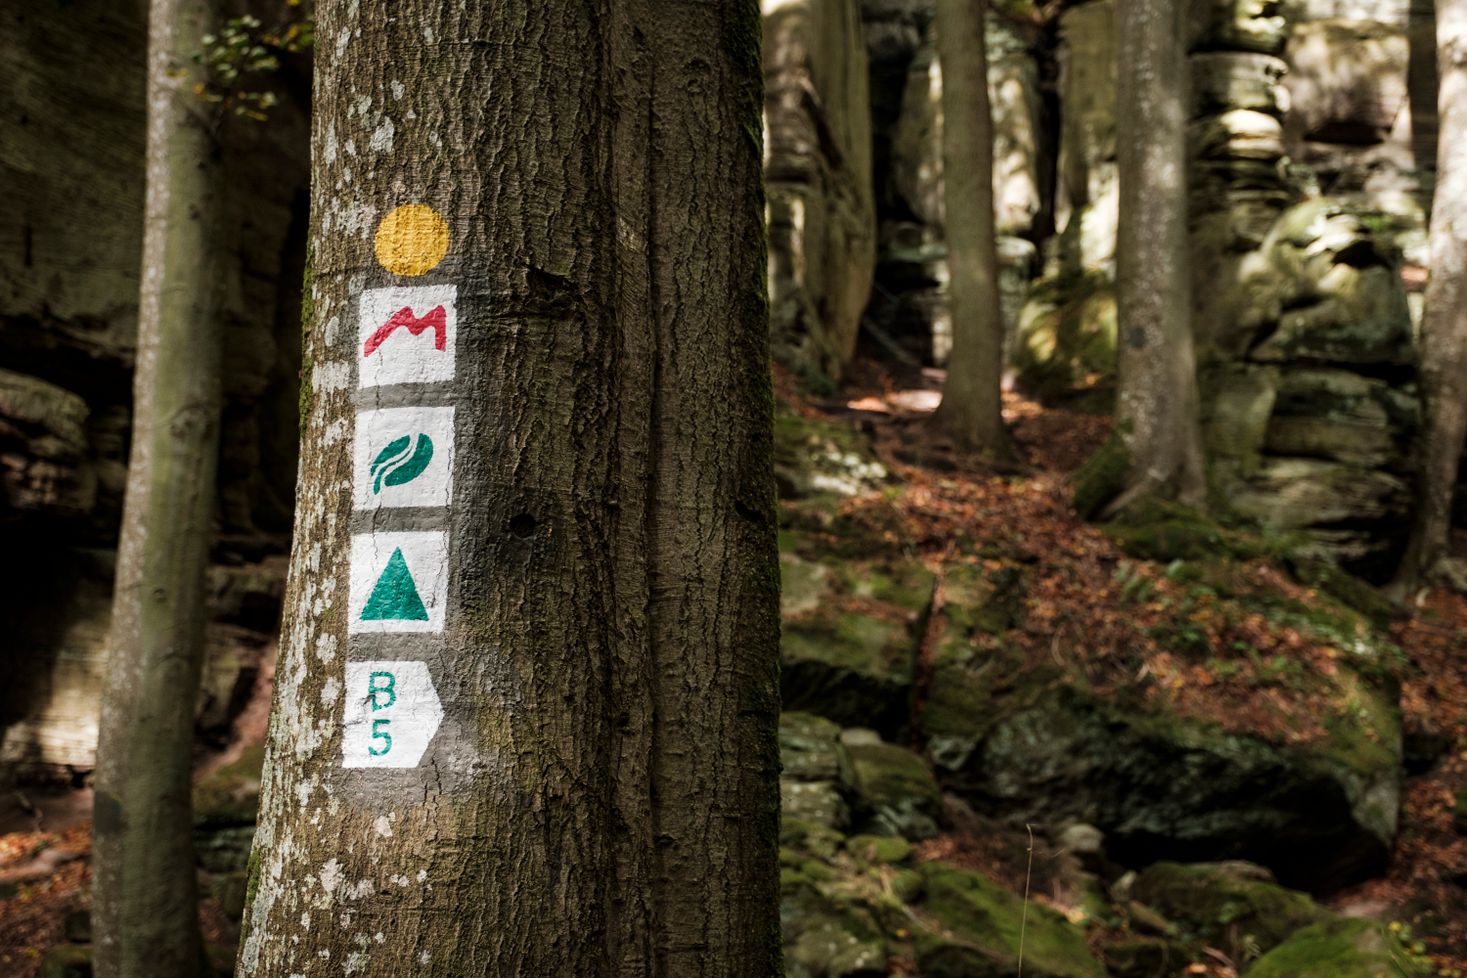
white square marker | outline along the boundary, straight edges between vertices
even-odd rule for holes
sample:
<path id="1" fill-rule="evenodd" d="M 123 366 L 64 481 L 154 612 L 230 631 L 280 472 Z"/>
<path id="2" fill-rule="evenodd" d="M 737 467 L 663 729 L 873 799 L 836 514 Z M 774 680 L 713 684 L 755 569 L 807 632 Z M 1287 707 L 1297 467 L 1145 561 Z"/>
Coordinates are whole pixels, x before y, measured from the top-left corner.
<path id="1" fill-rule="evenodd" d="M 456 285 L 434 285 L 429 286 L 364 289 L 360 298 L 357 348 L 355 352 L 359 366 L 359 386 L 363 388 L 384 385 L 452 381 L 455 375 L 456 329 Z"/>
<path id="2" fill-rule="evenodd" d="M 344 768 L 391 768 L 414 767 L 419 764 L 442 720 L 444 714 L 426 663 L 418 661 L 381 660 L 347 663 L 345 670 L 342 747 Z"/>
<path id="3" fill-rule="evenodd" d="M 422 532 L 383 532 L 352 535 L 351 551 L 348 632 L 442 632 L 444 624 L 448 579 L 448 533 L 439 531 Z"/>
<path id="4" fill-rule="evenodd" d="M 357 414 L 354 448 L 354 507 L 359 510 L 405 507 L 447 507 L 451 502 L 454 443 L 454 409 L 450 407 L 405 407 L 361 411 Z"/>

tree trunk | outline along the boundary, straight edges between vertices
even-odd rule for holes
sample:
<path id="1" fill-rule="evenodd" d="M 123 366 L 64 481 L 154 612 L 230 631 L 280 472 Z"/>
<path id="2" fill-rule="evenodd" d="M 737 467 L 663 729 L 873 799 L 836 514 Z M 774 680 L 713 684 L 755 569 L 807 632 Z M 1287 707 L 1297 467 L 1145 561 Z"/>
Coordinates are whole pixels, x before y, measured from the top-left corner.
<path id="1" fill-rule="evenodd" d="M 760 133 L 759 9 L 754 1 L 593 3 L 515 0 L 489 5 L 403 0 L 322 3 L 317 35 L 311 301 L 306 340 L 310 376 L 297 522 L 239 975 L 771 977 L 779 972 L 777 868 L 778 565 L 773 487 Z"/>
<path id="2" fill-rule="evenodd" d="M 1014 453 L 1001 414 L 1004 327 L 1000 300 L 993 205 L 993 139 L 986 65 L 985 7 L 983 0 L 938 0 L 935 24 L 942 77 L 944 203 L 953 340 L 943 398 L 935 419 L 961 446 L 998 458 L 1009 458 Z"/>
<path id="3" fill-rule="evenodd" d="M 1157 495 L 1200 507 L 1205 501 L 1205 476 L 1200 433 L 1188 266 L 1188 208 L 1186 130 L 1189 81 L 1183 34 L 1183 5 L 1177 0 L 1118 0 L 1117 19 L 1119 221 L 1117 248 L 1118 363 L 1117 446 L 1123 450 L 1123 463 L 1112 468 L 1118 479 L 1104 494 L 1104 512 L 1114 513 L 1140 498 Z"/>
<path id="4" fill-rule="evenodd" d="M 218 161 L 203 102 L 192 93 L 191 63 L 212 23 L 211 0 L 152 0 L 149 16 L 145 217 L 132 440 L 100 719 L 94 806 L 94 883 L 95 971 L 99 977 L 197 978 L 201 971 L 190 797 L 195 704 L 204 654 L 205 578 L 213 525 L 221 407 L 221 329 L 214 310 L 213 231 Z"/>
<path id="5" fill-rule="evenodd" d="M 1429 229 L 1430 271 L 1423 314 L 1421 371 L 1427 407 L 1417 516 L 1392 592 L 1404 597 L 1447 554 L 1453 497 L 1467 429 L 1467 0 L 1436 0 L 1438 59 L 1440 82 L 1438 98 L 1439 124 L 1436 191 Z"/>

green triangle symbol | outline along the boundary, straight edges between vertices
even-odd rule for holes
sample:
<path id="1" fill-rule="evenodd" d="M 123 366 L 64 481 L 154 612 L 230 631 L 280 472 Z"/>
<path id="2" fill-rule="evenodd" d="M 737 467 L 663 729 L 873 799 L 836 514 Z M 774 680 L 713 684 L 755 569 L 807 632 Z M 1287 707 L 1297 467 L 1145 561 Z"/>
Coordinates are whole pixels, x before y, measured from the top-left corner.
<path id="1" fill-rule="evenodd" d="M 362 612 L 361 620 L 390 620 L 427 621 L 429 617 L 400 548 L 396 548 L 377 582 Z"/>

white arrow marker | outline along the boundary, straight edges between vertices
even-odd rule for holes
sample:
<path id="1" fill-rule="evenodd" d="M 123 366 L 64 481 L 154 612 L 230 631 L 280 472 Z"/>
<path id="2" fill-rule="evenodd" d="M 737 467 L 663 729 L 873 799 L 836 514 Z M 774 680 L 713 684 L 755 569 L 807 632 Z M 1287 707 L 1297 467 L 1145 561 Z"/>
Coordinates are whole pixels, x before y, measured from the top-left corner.
<path id="1" fill-rule="evenodd" d="M 343 720 L 343 767 L 348 768 L 400 768 L 417 766 L 441 723 L 444 714 L 426 663 L 418 661 L 371 661 L 347 663 Z"/>

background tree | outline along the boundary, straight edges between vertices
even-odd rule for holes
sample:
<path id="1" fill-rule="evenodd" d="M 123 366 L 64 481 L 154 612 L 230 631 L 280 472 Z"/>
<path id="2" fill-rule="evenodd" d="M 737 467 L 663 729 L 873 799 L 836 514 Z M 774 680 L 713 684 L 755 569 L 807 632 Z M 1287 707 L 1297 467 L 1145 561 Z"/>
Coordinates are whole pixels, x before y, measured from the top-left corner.
<path id="1" fill-rule="evenodd" d="M 1438 105 L 1437 179 L 1429 231 L 1430 265 L 1421 332 L 1421 368 L 1426 407 L 1418 503 L 1412 534 L 1391 590 L 1399 596 L 1407 595 L 1447 552 L 1453 497 L 1467 430 L 1467 3 L 1462 0 L 1436 0 L 1439 84 Z"/>
<path id="2" fill-rule="evenodd" d="M 147 82 L 146 199 L 131 451 L 101 707 L 94 805 L 94 888 L 95 970 L 100 977 L 198 978 L 203 964 L 197 910 L 190 796 L 195 704 L 204 654 L 205 578 L 213 523 L 221 406 L 221 329 L 213 305 L 212 233 L 217 191 L 216 149 L 206 108 L 195 96 L 191 60 L 202 51 L 215 15 L 211 0 L 153 0 L 150 7 Z"/>
<path id="3" fill-rule="evenodd" d="M 678 5 L 524 0 L 494 5 L 371 0 L 318 6 L 309 360 L 312 364 L 295 540 L 239 974 L 376 975 L 774 976 L 779 970 L 777 867 L 778 588 L 761 185 L 759 11 L 753 0 Z M 353 442 L 373 430 L 356 409 L 396 404 L 453 406 L 456 446 L 447 506 L 354 512 Z M 406 530 L 447 534 L 443 632 L 354 634 L 370 616 L 420 614 L 412 601 L 369 609 L 352 598 L 353 538 Z M 415 768 L 343 768 L 345 714 L 400 701 L 345 685 L 363 661 L 399 660 L 431 674 L 443 721 Z M 359 390 L 377 334 L 361 337 L 362 288 L 454 288 L 415 308 L 408 293 L 373 293 L 404 304 L 431 352 L 438 321 L 457 346 L 451 379 Z"/>
<path id="4" fill-rule="evenodd" d="M 1001 414 L 1004 328 L 998 284 L 993 199 L 993 143 L 986 61 L 985 3 L 980 0 L 937 0 L 935 25 L 942 76 L 942 116 L 943 185 L 953 339 L 942 401 L 935 419 L 959 444 L 994 457 L 1009 458 L 1014 453 Z"/>
<path id="5" fill-rule="evenodd" d="M 1119 222 L 1116 253 L 1118 349 L 1117 435 L 1080 474 L 1075 503 L 1082 513 L 1111 515 L 1140 498 L 1157 495 L 1197 507 L 1205 504 L 1205 475 L 1199 423 L 1188 264 L 1188 206 L 1186 132 L 1189 77 L 1183 30 L 1184 5 L 1176 0 L 1118 0 L 1116 21 L 1118 61 L 1117 126 L 1119 193 Z"/>

